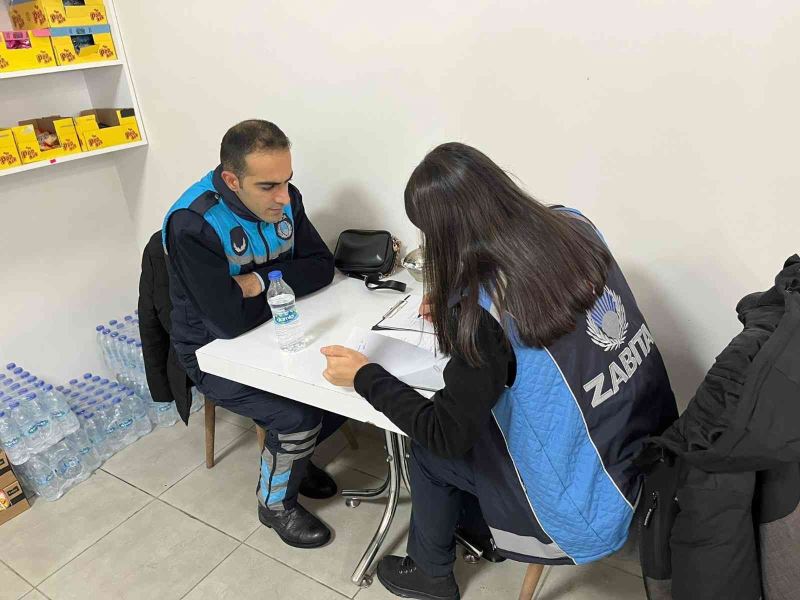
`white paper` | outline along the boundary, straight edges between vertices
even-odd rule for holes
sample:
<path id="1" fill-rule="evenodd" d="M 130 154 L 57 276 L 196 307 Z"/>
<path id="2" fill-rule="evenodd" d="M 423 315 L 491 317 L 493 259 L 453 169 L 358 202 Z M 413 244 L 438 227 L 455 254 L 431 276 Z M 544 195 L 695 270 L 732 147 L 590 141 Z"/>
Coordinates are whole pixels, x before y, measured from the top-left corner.
<path id="1" fill-rule="evenodd" d="M 367 356 L 371 362 L 378 364 L 402 381 L 413 387 L 430 391 L 435 391 L 444 387 L 443 370 L 449 359 L 444 357 L 437 358 L 432 351 L 395 337 L 399 332 L 393 331 L 384 333 L 393 335 L 386 335 L 376 332 L 356 329 L 352 332 L 345 345 Z M 417 333 L 411 335 L 421 338 L 434 337 Z"/>

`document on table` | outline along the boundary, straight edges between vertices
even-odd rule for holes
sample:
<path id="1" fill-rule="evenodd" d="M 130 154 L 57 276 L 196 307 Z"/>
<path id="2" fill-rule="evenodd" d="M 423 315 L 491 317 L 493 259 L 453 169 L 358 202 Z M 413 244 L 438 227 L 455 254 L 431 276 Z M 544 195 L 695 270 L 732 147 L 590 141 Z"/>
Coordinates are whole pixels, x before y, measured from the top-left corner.
<path id="1" fill-rule="evenodd" d="M 450 357 L 437 357 L 433 351 L 412 342 L 371 331 L 357 329 L 352 332 L 345 345 L 367 356 L 371 361 L 380 365 L 399 379 L 414 388 L 429 391 L 438 391 L 444 387 L 443 371 Z M 421 337 L 420 333 L 415 333 L 413 337 Z M 435 340 L 435 336 L 422 336 L 431 338 Z"/>

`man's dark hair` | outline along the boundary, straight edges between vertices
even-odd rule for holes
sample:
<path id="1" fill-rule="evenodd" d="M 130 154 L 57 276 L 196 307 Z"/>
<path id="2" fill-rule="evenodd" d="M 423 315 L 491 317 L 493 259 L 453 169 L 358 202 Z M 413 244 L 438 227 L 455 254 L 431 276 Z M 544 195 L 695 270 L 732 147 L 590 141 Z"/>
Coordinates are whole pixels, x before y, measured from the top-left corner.
<path id="1" fill-rule="evenodd" d="M 246 156 L 255 152 L 265 152 L 287 150 L 292 146 L 290 140 L 278 126 L 268 121 L 262 120 L 246 120 L 230 128 L 223 138 L 221 146 L 220 159 L 224 170 L 232 172 L 241 178 L 246 172 Z"/>

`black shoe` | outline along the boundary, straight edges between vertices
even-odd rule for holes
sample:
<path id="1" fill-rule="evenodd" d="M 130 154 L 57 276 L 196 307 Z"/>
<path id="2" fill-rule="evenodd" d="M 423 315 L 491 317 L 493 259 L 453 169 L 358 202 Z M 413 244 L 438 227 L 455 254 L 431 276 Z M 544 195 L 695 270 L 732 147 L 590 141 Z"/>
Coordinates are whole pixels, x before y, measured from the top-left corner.
<path id="1" fill-rule="evenodd" d="M 309 461 L 307 468 L 307 473 L 300 483 L 299 492 L 303 496 L 314 499 L 326 499 L 335 496 L 338 490 L 337 485 L 330 475 Z"/>
<path id="2" fill-rule="evenodd" d="M 325 524 L 298 503 L 293 509 L 280 511 L 270 511 L 259 504 L 258 513 L 259 519 L 263 525 L 274 530 L 287 545 L 299 548 L 315 548 L 325 545 L 331 538 L 331 531 Z"/>
<path id="3" fill-rule="evenodd" d="M 481 558 L 493 563 L 500 563 L 507 559 L 499 553 L 491 535 L 477 535 L 458 527 L 455 532 L 479 550 L 481 550 L 482 554 Z"/>
<path id="4" fill-rule="evenodd" d="M 422 572 L 410 557 L 386 556 L 378 563 L 377 574 L 379 580 L 386 589 L 397 596 L 421 600 L 460 600 L 460 593 L 453 574 L 442 577 L 431 577 Z"/>

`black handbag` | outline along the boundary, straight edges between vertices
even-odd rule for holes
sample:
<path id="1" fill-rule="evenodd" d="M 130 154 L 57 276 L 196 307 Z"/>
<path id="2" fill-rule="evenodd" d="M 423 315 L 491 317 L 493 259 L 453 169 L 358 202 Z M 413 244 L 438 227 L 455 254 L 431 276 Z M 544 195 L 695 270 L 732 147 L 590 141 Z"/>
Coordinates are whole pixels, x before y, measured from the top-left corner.
<path id="1" fill-rule="evenodd" d="M 388 289 L 404 292 L 407 284 L 397 281 L 381 281 L 381 278 L 387 276 L 393 272 L 395 268 L 400 247 L 399 241 L 386 231 L 356 230 L 352 229 L 343 231 L 339 237 L 334 254 L 335 266 L 345 274 L 351 277 L 364 280 L 366 286 L 370 289 Z"/>

